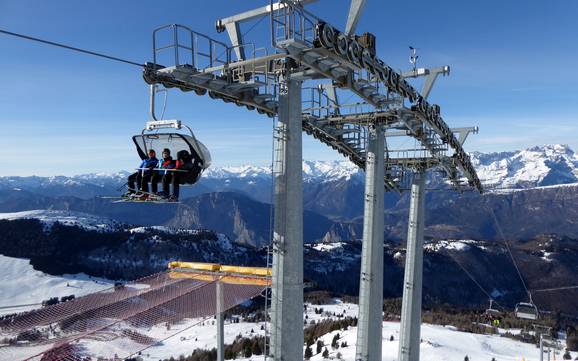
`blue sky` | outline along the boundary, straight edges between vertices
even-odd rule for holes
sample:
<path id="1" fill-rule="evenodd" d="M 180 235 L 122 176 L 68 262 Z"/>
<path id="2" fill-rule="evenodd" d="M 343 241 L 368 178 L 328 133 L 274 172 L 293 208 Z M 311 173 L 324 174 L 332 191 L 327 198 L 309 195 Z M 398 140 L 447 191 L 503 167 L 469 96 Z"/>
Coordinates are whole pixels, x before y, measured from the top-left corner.
<path id="1" fill-rule="evenodd" d="M 408 45 L 418 46 L 421 66 L 452 65 L 452 76 L 439 79 L 430 99 L 440 105 L 444 119 L 452 126 L 478 125 L 481 132 L 466 143 L 467 150 L 492 151 L 510 150 L 548 143 L 565 143 L 578 150 L 578 72 L 574 69 L 578 63 L 577 25 L 578 2 L 574 0 L 482 1 L 425 1 L 389 1 L 369 0 L 357 32 L 369 31 L 377 35 L 379 57 L 395 68 L 408 68 Z M 148 117 L 148 89 L 138 68 L 0 35 L 0 65 L 3 70 L 0 88 L 0 122 L 2 129 L 0 175 L 67 175 L 91 172 L 108 172 L 132 168 L 139 162 L 129 137 L 139 133 Z M 151 60 L 151 32 L 154 27 L 170 23 L 180 23 L 223 40 L 227 37 L 214 31 L 214 20 L 268 3 L 264 0 L 100 1 L 81 1 L 3 0 L 0 4 L 0 28 L 89 49 L 140 62 Z M 268 118 L 229 104 L 172 90 L 169 95 L 167 117 L 181 119 L 193 127 L 198 137 L 211 149 L 215 165 L 269 164 L 271 155 L 271 122 Z M 349 0 L 321 0 L 309 9 L 339 28 L 344 28 Z M 341 159 L 338 155 L 304 135 L 304 157 L 308 159 Z M 267 21 L 263 21 L 249 35 L 257 42 L 266 42 Z"/>

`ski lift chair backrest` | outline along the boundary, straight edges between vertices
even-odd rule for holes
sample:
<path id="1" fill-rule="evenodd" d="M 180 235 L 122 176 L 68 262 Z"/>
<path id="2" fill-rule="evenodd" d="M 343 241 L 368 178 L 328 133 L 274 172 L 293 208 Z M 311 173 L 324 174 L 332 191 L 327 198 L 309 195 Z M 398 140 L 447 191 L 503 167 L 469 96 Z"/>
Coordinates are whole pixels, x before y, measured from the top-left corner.
<path id="1" fill-rule="evenodd" d="M 491 308 L 490 308 L 486 310 L 486 314 L 491 317 L 496 317 L 501 316 L 501 312 L 499 310 Z"/>
<path id="2" fill-rule="evenodd" d="M 143 134 L 133 136 L 133 141 L 136 145 L 137 151 L 141 159 L 145 159 L 149 149 L 153 149 L 159 153 L 162 149 L 167 148 L 171 151 L 171 153 L 175 158 L 179 151 L 185 150 L 190 153 L 192 157 L 202 165 L 203 169 L 206 169 L 211 163 L 211 158 L 208 149 L 200 142 L 190 135 L 175 133 L 154 133 L 152 134 Z"/>
<path id="3" fill-rule="evenodd" d="M 518 303 L 515 309 L 515 313 L 516 317 L 523 319 L 534 320 L 538 319 L 538 312 L 536 306 L 531 303 Z"/>

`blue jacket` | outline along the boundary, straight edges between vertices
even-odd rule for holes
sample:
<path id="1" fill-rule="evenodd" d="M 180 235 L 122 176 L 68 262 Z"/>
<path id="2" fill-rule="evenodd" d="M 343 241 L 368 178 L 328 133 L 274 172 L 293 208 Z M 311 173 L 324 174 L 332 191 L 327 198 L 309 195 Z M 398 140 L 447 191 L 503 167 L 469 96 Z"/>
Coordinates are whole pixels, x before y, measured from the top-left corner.
<path id="1" fill-rule="evenodd" d="M 148 168 L 151 170 L 146 170 L 143 172 L 147 173 L 158 166 L 158 159 L 155 157 L 151 158 L 148 158 L 143 160 L 139 167 L 140 168 Z"/>

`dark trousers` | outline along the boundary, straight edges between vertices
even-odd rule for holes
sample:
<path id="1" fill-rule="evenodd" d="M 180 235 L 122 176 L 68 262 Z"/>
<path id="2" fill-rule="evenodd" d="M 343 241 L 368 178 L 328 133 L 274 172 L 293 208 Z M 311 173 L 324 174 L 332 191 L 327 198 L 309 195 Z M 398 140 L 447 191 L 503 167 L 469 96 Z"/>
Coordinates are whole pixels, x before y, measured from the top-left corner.
<path id="1" fill-rule="evenodd" d="M 169 172 L 165 172 L 167 173 L 162 176 L 162 186 L 163 192 L 167 197 L 170 193 L 170 186 L 172 179 L 173 175 Z"/>
<path id="2" fill-rule="evenodd" d="M 141 171 L 131 174 L 128 178 L 128 186 L 129 190 L 133 191 L 140 190 L 144 192 L 148 192 L 148 184 L 151 179 L 151 173 L 149 172 L 143 175 Z M 157 188 L 155 183 L 153 186 L 153 192 Z"/>
<path id="3" fill-rule="evenodd" d="M 179 197 L 180 187 L 179 178 L 182 176 L 178 174 L 174 174 L 172 178 L 173 194 L 174 197 L 178 199 Z"/>
<path id="4" fill-rule="evenodd" d="M 158 182 L 159 184 L 162 180 L 163 182 L 164 176 L 163 175 L 156 171 L 152 173 L 151 180 L 151 185 L 152 191 L 153 193 L 157 193 L 158 189 Z M 164 182 L 163 184 L 163 191 L 164 189 Z"/>
<path id="5" fill-rule="evenodd" d="M 171 194 L 170 193 L 170 185 L 172 184 L 173 191 L 172 195 L 176 198 L 180 197 L 179 196 L 180 187 L 179 180 L 179 175 L 177 174 L 172 174 L 168 172 L 163 176 L 162 180 L 163 192 L 167 195 Z"/>

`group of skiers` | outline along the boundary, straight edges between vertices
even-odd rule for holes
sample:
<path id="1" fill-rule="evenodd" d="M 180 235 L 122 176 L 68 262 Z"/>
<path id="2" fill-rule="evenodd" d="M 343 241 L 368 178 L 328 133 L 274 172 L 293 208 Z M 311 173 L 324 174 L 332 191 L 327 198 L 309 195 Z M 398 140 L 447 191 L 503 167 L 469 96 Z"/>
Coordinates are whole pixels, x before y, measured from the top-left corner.
<path id="1" fill-rule="evenodd" d="M 147 200 L 152 198 L 152 196 L 157 196 L 172 202 L 178 201 L 180 188 L 180 184 L 190 183 L 194 183 L 198 177 L 202 169 L 197 160 L 193 158 L 188 151 L 182 150 L 177 153 L 177 159 L 174 160 L 169 149 L 165 148 L 162 153 L 162 162 L 156 158 L 156 152 L 152 149 L 148 150 L 148 157 L 142 161 L 137 171 L 128 177 L 128 191 L 124 196 L 141 200 Z M 162 191 L 158 193 L 158 183 L 162 183 Z M 152 190 L 149 194 L 149 183 L 151 183 Z M 169 192 L 172 184 L 172 194 Z"/>

